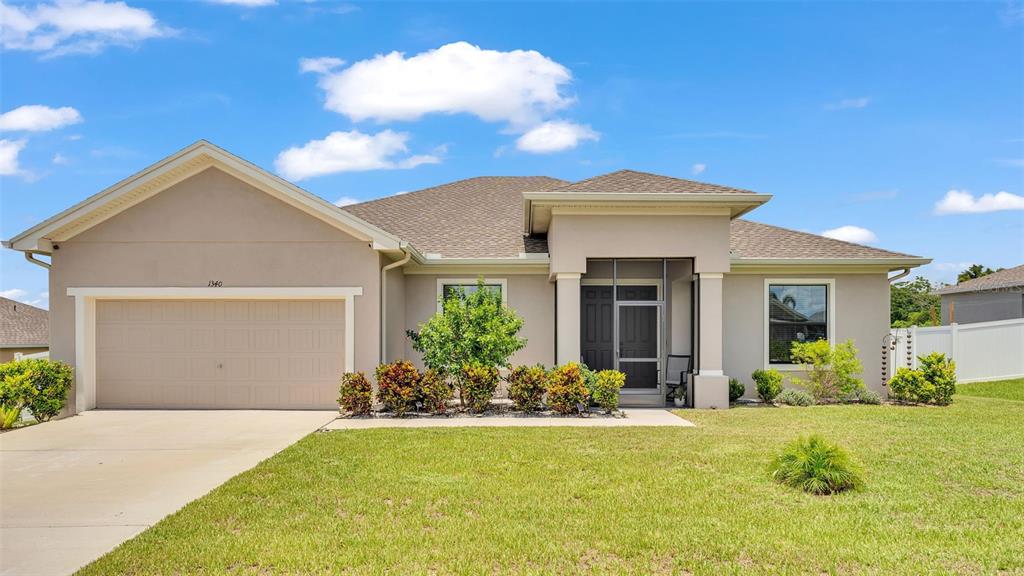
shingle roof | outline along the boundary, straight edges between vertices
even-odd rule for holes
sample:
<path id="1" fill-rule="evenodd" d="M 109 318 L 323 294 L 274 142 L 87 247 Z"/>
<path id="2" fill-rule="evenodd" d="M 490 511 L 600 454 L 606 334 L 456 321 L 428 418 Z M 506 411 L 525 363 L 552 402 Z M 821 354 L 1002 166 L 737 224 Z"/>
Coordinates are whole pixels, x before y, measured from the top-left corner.
<path id="1" fill-rule="evenodd" d="M 734 257 L 764 259 L 874 259 L 897 258 L 919 258 L 914 256 L 842 241 L 812 234 L 740 219 L 736 219 L 731 222 L 730 247 Z"/>
<path id="2" fill-rule="evenodd" d="M 48 311 L 9 299 L 0 297 L 0 347 L 33 346 L 48 346 Z"/>
<path id="3" fill-rule="evenodd" d="M 523 192 L 560 191 L 585 183 L 614 183 L 616 187 L 600 189 L 617 191 L 628 182 L 657 184 L 654 191 L 681 190 L 685 187 L 724 188 L 712 185 L 630 171 L 621 171 L 565 186 L 565 181 L 547 177 L 478 177 L 344 207 L 343 209 L 409 242 L 422 253 L 435 253 L 447 258 L 489 258 L 516 257 L 521 253 L 544 253 L 548 251 L 546 239 L 523 237 Z M 754 222 L 736 219 L 731 222 L 731 247 L 734 256 L 743 258 L 812 259 L 845 259 L 916 258 L 908 255 L 850 243 Z M 737 189 L 727 189 L 737 193 L 745 193 Z"/>
<path id="4" fill-rule="evenodd" d="M 440 254 L 447 258 L 517 257 L 522 253 L 546 253 L 547 245 L 544 239 L 524 237 L 522 231 L 523 209 L 522 192 L 543 190 L 564 184 L 563 180 L 540 176 L 522 177 L 478 177 L 344 207 L 346 211 L 410 242 L 419 252 Z"/>
<path id="5" fill-rule="evenodd" d="M 1001 270 L 985 276 L 962 282 L 956 285 L 950 286 L 936 290 L 935 294 L 949 294 L 1024 287 L 1024 264 L 1011 268 Z"/>
<path id="6" fill-rule="evenodd" d="M 690 194 L 713 193 L 717 194 L 728 193 L 748 194 L 753 193 L 748 190 L 631 170 L 619 170 L 555 188 L 549 191 L 572 193 L 667 193 Z"/>

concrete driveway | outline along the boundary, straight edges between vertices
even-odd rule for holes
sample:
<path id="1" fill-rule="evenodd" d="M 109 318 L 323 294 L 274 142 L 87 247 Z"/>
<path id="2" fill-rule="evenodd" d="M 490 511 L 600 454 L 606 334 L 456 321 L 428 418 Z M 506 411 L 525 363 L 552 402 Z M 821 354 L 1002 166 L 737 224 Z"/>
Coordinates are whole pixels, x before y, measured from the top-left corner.
<path id="1" fill-rule="evenodd" d="M 0 434 L 0 575 L 70 574 L 198 497 L 326 424 L 335 417 L 335 412 L 315 411 L 90 411 L 79 416 Z"/>

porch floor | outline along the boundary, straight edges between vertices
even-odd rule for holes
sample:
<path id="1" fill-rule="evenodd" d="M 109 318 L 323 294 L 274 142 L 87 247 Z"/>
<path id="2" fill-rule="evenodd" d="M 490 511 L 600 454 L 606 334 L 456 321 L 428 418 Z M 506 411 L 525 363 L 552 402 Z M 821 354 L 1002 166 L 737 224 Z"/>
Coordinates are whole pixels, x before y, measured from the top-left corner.
<path id="1" fill-rule="evenodd" d="M 569 417 L 491 416 L 475 417 L 471 416 L 408 418 L 338 418 L 325 425 L 321 430 L 334 430 L 384 428 L 470 427 L 693 427 L 693 423 L 676 415 L 668 409 L 654 408 L 622 408 L 623 418 L 603 417 L 591 417 L 587 418 Z"/>

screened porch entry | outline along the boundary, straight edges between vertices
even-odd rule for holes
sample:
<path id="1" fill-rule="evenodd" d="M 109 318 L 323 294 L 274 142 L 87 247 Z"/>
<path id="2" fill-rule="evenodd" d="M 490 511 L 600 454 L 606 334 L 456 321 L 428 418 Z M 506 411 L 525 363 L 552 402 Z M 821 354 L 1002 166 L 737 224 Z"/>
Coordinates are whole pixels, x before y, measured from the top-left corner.
<path id="1" fill-rule="evenodd" d="M 623 392 L 623 402 L 658 405 L 670 400 L 676 386 L 684 386 L 686 399 L 692 399 L 689 377 L 694 368 L 696 280 L 691 259 L 587 259 L 587 271 L 580 279 L 581 333 L 580 342 L 581 360 L 593 370 L 616 369 L 627 375 Z"/>

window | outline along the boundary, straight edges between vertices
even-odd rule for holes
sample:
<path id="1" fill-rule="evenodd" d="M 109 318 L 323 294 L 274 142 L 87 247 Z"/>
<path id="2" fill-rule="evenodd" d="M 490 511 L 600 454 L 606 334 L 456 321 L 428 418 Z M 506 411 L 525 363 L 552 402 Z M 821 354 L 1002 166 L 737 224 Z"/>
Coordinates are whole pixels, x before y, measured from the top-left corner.
<path id="1" fill-rule="evenodd" d="M 766 335 L 766 363 L 770 365 L 789 365 L 793 363 L 790 353 L 792 342 L 811 342 L 819 340 L 832 340 L 832 303 L 834 283 L 830 280 L 804 280 L 782 281 L 768 280 L 766 284 L 766 314 L 767 318 Z"/>
<path id="2" fill-rule="evenodd" d="M 464 294 L 468 294 L 476 292 L 477 288 L 477 279 L 468 278 L 468 279 L 458 278 L 460 279 L 437 279 L 438 306 L 438 311 L 442 311 L 441 300 L 446 299 L 457 293 L 457 289 L 461 288 Z M 487 278 L 484 281 L 484 289 L 494 291 L 501 295 L 503 303 L 507 303 L 507 283 L 506 279 L 493 279 Z"/>

